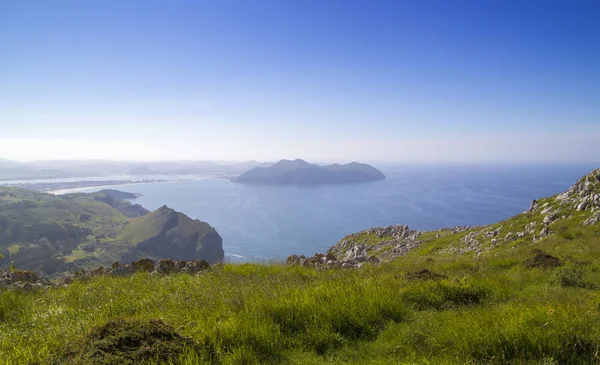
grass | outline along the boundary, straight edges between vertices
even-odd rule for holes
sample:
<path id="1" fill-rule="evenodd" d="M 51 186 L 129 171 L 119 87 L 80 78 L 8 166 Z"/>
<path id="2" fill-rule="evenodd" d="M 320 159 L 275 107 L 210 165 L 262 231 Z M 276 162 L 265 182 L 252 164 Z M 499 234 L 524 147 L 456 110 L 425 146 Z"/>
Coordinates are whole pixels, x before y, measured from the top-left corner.
<path id="1" fill-rule="evenodd" d="M 178 364 L 307 364 L 314 363 L 395 364 L 592 364 L 600 361 L 600 274 L 600 235 L 596 234 L 597 227 L 582 228 L 582 235 L 567 240 L 558 235 L 503 251 L 496 250 L 478 258 L 439 253 L 424 256 L 415 252 L 391 262 L 355 270 L 317 270 L 310 268 L 277 264 L 245 264 L 217 266 L 197 277 L 181 274 L 157 277 L 142 273 L 123 278 L 100 277 L 61 288 L 29 293 L 6 291 L 0 293 L 0 364 L 34 364 L 61 363 L 69 353 L 69 344 L 84 343 L 92 331 L 115 321 L 160 321 L 173 330 L 173 337 L 190 339 L 189 346 L 174 352 L 167 363 Z M 528 267 L 525 262 L 537 253 L 536 248 L 561 259 L 561 267 Z M 425 268 L 435 274 L 422 277 L 413 274 Z M 94 364 L 92 357 L 78 363 Z M 147 363 L 164 363 L 149 357 Z"/>

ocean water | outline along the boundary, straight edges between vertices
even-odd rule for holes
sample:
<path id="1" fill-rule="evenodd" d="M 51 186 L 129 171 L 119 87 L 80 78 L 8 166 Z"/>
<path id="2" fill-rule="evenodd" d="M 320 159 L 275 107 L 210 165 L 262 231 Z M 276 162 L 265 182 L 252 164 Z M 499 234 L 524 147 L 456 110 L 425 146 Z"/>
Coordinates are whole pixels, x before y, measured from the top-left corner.
<path id="1" fill-rule="evenodd" d="M 553 195 L 563 191 L 599 164 L 529 165 L 405 165 L 383 164 L 376 166 L 388 176 L 386 180 L 366 183 L 320 186 L 260 186 L 235 184 L 220 178 L 204 178 L 183 182 L 140 184 L 116 187 L 120 190 L 143 194 L 135 201 L 148 209 L 153 210 L 165 204 L 194 218 L 209 222 L 221 234 L 227 258 L 233 261 L 282 259 L 294 253 L 308 255 L 324 251 L 348 234 L 372 227 L 405 224 L 414 229 L 429 230 L 458 225 L 483 225 L 493 223 L 527 210 L 532 199 Z M 83 191 L 99 190 L 90 188 Z"/>

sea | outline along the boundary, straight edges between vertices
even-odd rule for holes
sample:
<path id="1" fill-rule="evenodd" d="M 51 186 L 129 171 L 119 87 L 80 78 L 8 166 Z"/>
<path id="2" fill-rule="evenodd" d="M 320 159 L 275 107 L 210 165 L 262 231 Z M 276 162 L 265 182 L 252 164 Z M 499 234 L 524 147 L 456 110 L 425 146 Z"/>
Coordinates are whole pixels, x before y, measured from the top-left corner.
<path id="1" fill-rule="evenodd" d="M 226 179 L 197 176 L 187 176 L 185 181 L 161 182 L 116 186 L 110 188 L 141 194 L 134 202 L 153 210 L 165 205 L 212 225 L 221 234 L 227 261 L 258 261 L 281 260 L 292 254 L 310 255 L 325 251 L 348 234 L 369 228 L 403 224 L 417 230 L 433 230 L 445 227 L 486 225 L 511 217 L 528 209 L 532 199 L 554 195 L 566 190 L 585 174 L 598 167 L 600 163 L 540 164 L 373 164 L 387 176 L 387 180 L 350 184 L 313 186 L 282 186 L 248 185 L 233 183 Z M 108 176 L 106 180 L 168 178 L 164 176 Z M 91 193 L 102 188 L 96 187 L 76 190 Z"/>

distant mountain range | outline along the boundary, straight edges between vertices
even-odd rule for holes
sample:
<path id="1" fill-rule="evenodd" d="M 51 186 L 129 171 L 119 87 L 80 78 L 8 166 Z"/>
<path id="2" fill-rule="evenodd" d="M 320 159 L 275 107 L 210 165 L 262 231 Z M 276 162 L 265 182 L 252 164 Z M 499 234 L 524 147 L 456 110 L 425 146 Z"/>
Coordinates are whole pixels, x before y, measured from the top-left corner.
<path id="1" fill-rule="evenodd" d="M 330 184 L 337 184 L 361 182 L 381 180 L 387 179 L 383 173 L 372 166 L 365 164 L 354 162 L 345 165 L 335 164 L 324 166 L 309 163 L 301 159 L 294 160 L 282 160 L 268 167 L 255 167 L 237 177 L 231 179 L 233 182 L 242 183 L 285 185 L 307 185 Z"/>
<path id="2" fill-rule="evenodd" d="M 256 161 L 236 162 L 206 161 L 173 161 L 139 162 L 92 160 L 61 160 L 39 161 L 20 163 L 15 161 L 0 159 L 0 181 L 40 179 L 49 179 L 125 175 L 183 175 L 206 174 L 217 174 L 229 176 L 239 174 L 251 168 L 259 166 L 268 166 L 272 164 Z"/>

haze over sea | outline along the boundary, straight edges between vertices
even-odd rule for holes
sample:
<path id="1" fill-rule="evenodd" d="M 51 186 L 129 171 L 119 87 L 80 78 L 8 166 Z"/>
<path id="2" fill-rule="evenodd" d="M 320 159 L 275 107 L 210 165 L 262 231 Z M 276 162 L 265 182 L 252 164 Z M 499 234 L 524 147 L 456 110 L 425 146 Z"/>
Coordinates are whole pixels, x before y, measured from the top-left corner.
<path id="1" fill-rule="evenodd" d="M 470 165 L 464 164 L 432 165 L 388 164 L 375 166 L 387 175 L 387 180 L 355 184 L 315 186 L 263 186 L 235 184 L 225 179 L 215 178 L 196 179 L 184 182 L 138 184 L 112 187 L 119 190 L 143 194 L 135 201 L 148 209 L 154 210 L 165 204 L 194 218 L 209 222 L 222 236 L 226 255 L 229 260 L 251 260 L 282 259 L 292 254 L 311 255 L 316 252 L 324 252 L 347 234 L 372 227 L 405 224 L 414 229 L 430 230 L 459 225 L 481 225 L 493 223 L 527 210 L 532 199 L 556 194 L 564 191 L 582 176 L 599 165 L 591 163 L 571 164 Z M 101 188 L 90 188 L 78 191 L 92 192 Z"/>

